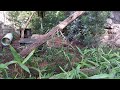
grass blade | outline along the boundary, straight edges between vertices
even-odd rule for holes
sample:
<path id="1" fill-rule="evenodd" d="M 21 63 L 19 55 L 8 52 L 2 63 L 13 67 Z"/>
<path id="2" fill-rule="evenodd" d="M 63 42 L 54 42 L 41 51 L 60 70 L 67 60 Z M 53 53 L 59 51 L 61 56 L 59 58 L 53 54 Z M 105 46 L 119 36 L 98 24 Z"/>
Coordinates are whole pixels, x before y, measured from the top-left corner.
<path id="1" fill-rule="evenodd" d="M 80 50 L 81 49 L 76 46 L 80 54 L 84 55 L 82 51 Z"/>
<path id="2" fill-rule="evenodd" d="M 61 74 L 57 74 L 49 78 L 50 79 L 66 79 L 67 78 L 65 73 L 59 73 Z"/>
<path id="3" fill-rule="evenodd" d="M 21 63 L 24 64 L 30 59 L 33 54 L 34 54 L 35 50 L 34 50 L 24 59 L 25 60 Z"/>
<path id="4" fill-rule="evenodd" d="M 105 57 L 101 56 L 104 60 L 110 64 L 110 63 Z"/>
<path id="5" fill-rule="evenodd" d="M 10 49 L 13 56 L 14 56 L 14 60 L 19 62 L 20 64 L 21 62 L 22 61 L 23 61 L 22 57 L 18 54 L 16 50 L 10 45 Z"/>
<path id="6" fill-rule="evenodd" d="M 17 61 L 11 61 L 4 64 L 7 65 L 7 66 L 14 63 L 17 63 Z"/>
<path id="7" fill-rule="evenodd" d="M 0 64 L 0 69 L 8 69 L 7 65 L 3 64 Z"/>
<path id="8" fill-rule="evenodd" d="M 87 78 L 91 79 L 102 79 L 109 78 L 109 74 L 98 74 L 100 75 L 95 75 Z"/>
<path id="9" fill-rule="evenodd" d="M 28 72 L 29 74 L 30 72 L 30 71 L 28 67 L 22 64 L 19 64 L 21 68 Z"/>

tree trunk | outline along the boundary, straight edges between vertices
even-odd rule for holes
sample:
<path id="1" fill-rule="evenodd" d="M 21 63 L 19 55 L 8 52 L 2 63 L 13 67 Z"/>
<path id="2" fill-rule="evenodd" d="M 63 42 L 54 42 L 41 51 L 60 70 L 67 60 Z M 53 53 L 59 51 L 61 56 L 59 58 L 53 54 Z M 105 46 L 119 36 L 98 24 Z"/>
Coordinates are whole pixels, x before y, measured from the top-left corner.
<path id="1" fill-rule="evenodd" d="M 40 36 L 35 43 L 32 44 L 20 52 L 20 54 L 22 57 L 26 57 L 26 55 L 27 55 L 33 50 L 44 43 L 49 39 L 50 39 L 50 37 L 56 33 L 58 31 L 63 29 L 74 20 L 82 14 L 85 12 L 83 11 L 77 11 L 71 15 L 59 24 L 51 29 L 47 34 L 41 35 Z"/>

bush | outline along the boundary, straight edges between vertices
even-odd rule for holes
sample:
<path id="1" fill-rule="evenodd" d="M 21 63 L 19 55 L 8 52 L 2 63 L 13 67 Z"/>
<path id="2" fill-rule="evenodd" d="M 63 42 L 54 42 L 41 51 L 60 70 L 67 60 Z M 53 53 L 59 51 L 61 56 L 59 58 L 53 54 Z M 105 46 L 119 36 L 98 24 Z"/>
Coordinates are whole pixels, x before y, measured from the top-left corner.
<path id="1" fill-rule="evenodd" d="M 64 20 L 65 16 L 64 18 L 64 12 L 60 11 L 46 11 L 45 16 L 43 19 L 43 22 L 41 22 L 41 20 L 40 19 L 41 17 L 38 17 L 37 13 L 33 14 L 35 15 L 33 16 L 31 21 L 30 22 L 28 26 L 28 28 L 31 28 L 34 34 L 35 33 L 44 34 L 45 33 L 51 29 L 51 28 L 59 23 L 59 21 Z M 23 27 L 25 23 L 28 19 L 32 12 L 33 11 L 9 11 L 8 14 L 10 22 L 11 21 L 12 21 L 13 25 L 14 23 L 17 28 L 22 27 Z M 43 31 L 41 28 L 41 23 L 43 24 Z"/>
<path id="2" fill-rule="evenodd" d="M 99 40 L 98 39 L 99 36 L 104 33 L 104 26 L 105 22 L 109 15 L 109 12 L 107 11 L 86 11 L 86 12 L 85 14 L 78 18 L 74 21 L 68 26 L 67 25 L 68 33 L 68 38 L 71 39 L 77 39 L 86 45 L 89 45 L 93 43 L 97 43 L 95 41 Z M 97 40 L 95 40 L 96 38 Z"/>

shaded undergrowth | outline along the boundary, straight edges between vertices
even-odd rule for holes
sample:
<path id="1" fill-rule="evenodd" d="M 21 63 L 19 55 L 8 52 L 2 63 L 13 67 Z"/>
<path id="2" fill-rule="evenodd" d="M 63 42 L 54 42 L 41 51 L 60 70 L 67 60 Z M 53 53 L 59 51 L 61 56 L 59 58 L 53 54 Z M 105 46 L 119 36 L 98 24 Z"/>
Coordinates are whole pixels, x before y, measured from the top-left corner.
<path id="1" fill-rule="evenodd" d="M 107 47 L 91 48 L 86 48 L 88 47 L 82 48 L 82 49 L 76 46 L 77 47 L 71 48 L 63 48 L 65 47 L 59 48 L 51 48 L 43 47 L 41 50 L 37 49 L 32 51 L 26 58 L 22 58 L 11 45 L 10 47 L 11 51 L 14 57 L 14 58 L 12 61 L 0 64 L 0 76 L 1 78 L 10 79 L 25 79 L 23 78 L 30 79 L 102 79 L 106 78 L 109 79 L 116 78 L 120 78 L 120 53 L 119 51 L 120 49 L 112 49 Z"/>

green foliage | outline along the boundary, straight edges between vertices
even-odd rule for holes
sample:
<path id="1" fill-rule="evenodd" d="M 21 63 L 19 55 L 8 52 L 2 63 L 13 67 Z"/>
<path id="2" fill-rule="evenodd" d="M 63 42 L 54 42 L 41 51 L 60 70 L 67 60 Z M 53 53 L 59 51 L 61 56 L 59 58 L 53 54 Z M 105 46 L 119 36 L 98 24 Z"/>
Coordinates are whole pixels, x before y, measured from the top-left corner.
<path id="1" fill-rule="evenodd" d="M 42 23 L 40 20 L 40 18 L 36 16 L 34 16 L 32 22 L 31 20 L 30 27 L 34 30 L 36 31 L 33 33 L 38 33 L 43 34 L 47 32 L 51 29 L 53 28 L 51 27 L 53 27 L 59 23 L 59 21 L 64 20 L 64 17 L 63 12 L 57 11 L 47 11 L 45 14 L 45 18 L 44 16 Z M 41 28 L 41 23 L 43 24 L 43 31 Z"/>
<path id="2" fill-rule="evenodd" d="M 78 79 L 83 78 L 87 78 L 88 76 L 84 73 L 80 71 L 80 66 L 78 65 L 74 70 L 74 68 L 70 71 L 68 72 L 64 71 L 60 66 L 60 69 L 65 73 L 62 73 L 55 75 L 49 78 L 52 79 L 73 79 L 77 78 Z"/>
<path id="3" fill-rule="evenodd" d="M 14 57 L 14 60 L 5 64 L 1 63 L 0 66 L 1 73 L 5 73 L 5 77 L 9 78 L 7 70 L 9 69 L 8 66 L 13 63 L 17 64 L 24 70 L 32 75 L 31 69 L 36 73 L 39 75 L 35 76 L 35 75 L 27 78 L 29 79 L 35 79 L 36 77 L 40 79 L 91 79 L 119 79 L 120 77 L 120 55 L 119 51 L 120 49 L 112 49 L 107 47 L 89 48 L 83 48 L 75 47 L 75 48 L 72 53 L 65 48 L 49 48 L 45 47 L 44 48 L 45 44 L 42 49 L 34 50 L 25 58 L 23 59 L 16 51 L 11 45 L 10 47 L 11 51 Z M 81 41 L 83 41 L 87 46 L 92 45 L 92 43 L 96 43 L 96 38 L 98 41 L 98 37 L 104 32 L 103 27 L 107 17 L 109 16 L 109 12 L 105 11 L 86 11 L 86 14 L 81 17 L 78 18 L 69 25 L 67 34 L 68 38 L 76 38 Z M 43 34 L 49 31 L 52 27 L 56 25 L 61 21 L 65 19 L 68 15 L 64 14 L 66 13 L 62 11 L 47 11 L 44 18 L 42 23 L 39 16 L 38 18 L 36 12 L 32 19 L 28 27 L 32 28 L 33 32 L 36 33 Z M 23 25 L 31 14 L 31 11 L 19 11 L 11 12 L 13 11 L 9 12 L 9 15 L 13 22 L 16 23 L 16 26 L 23 26 Z M 74 65 L 72 64 L 72 60 L 73 60 L 77 57 L 79 61 L 74 63 Z M 23 76 L 20 73 L 21 77 L 20 76 L 17 78 L 25 78 L 27 77 Z M 43 65 L 39 65 L 43 62 L 47 62 L 48 63 L 43 63 Z M 43 30 L 41 27 L 41 22 L 43 26 Z"/>
<path id="4" fill-rule="evenodd" d="M 34 61 L 34 57 L 36 57 L 33 55 L 34 51 L 31 52 L 25 59 L 21 58 L 14 48 L 11 45 L 10 48 L 13 55 L 14 53 L 14 60 L 6 63 L 4 64 L 0 64 L 0 71 L 1 71 L 0 75 L 6 75 L 3 77 L 8 78 L 10 78 L 8 72 L 9 69 L 8 66 L 14 63 L 19 65 L 21 68 L 27 72 L 32 74 L 31 69 L 38 73 L 38 77 L 36 78 L 43 79 L 81 79 L 119 79 L 120 77 L 120 55 L 119 51 L 120 49 L 111 49 L 107 47 L 91 48 L 90 49 L 88 48 L 80 49 L 78 46 L 76 49 L 76 54 L 78 51 L 79 56 L 77 57 L 81 60 L 80 61 L 75 63 L 73 67 L 72 64 L 71 67 L 73 68 L 67 70 L 66 67 L 69 68 L 69 64 L 71 64 L 71 59 L 74 57 L 67 52 L 66 53 L 66 49 L 61 48 L 59 49 L 49 48 L 45 55 L 42 55 L 38 56 L 38 60 Z M 49 62 L 47 66 L 43 68 L 39 66 L 40 61 L 42 64 L 43 60 Z M 58 63 L 53 66 L 53 65 L 49 63 L 54 62 L 60 62 L 58 61 L 63 62 L 63 61 L 67 64 L 60 64 Z M 35 79 L 35 76 L 32 76 L 27 79 Z M 54 70 L 58 69 L 59 67 L 60 72 L 57 72 Z M 30 66 L 29 67 L 25 65 L 26 63 Z M 23 76 L 21 77 L 16 77 L 19 78 L 24 78 Z M 33 64 L 27 63 L 29 61 Z M 50 59 L 45 58 L 47 57 L 50 58 Z M 31 57 L 31 61 L 30 59 Z M 68 63 L 68 67 L 67 65 Z"/>
<path id="5" fill-rule="evenodd" d="M 23 27 L 26 22 L 31 14 L 33 12 L 29 11 L 9 11 L 8 14 L 9 18 L 7 19 L 13 23 L 13 26 L 14 24 L 16 28 L 18 28 Z"/>
<path id="6" fill-rule="evenodd" d="M 68 32 L 67 32 L 68 34 L 67 35 L 70 40 L 72 39 L 76 39 L 80 41 L 86 45 L 91 45 L 95 43 L 99 40 L 99 36 L 104 33 L 104 26 L 105 22 L 109 15 L 109 11 L 86 11 L 85 14 L 78 18 L 69 25 L 67 26 Z M 69 12 L 71 12 L 70 10 Z"/>
<path id="7" fill-rule="evenodd" d="M 2 62 L 0 65 L 0 75 L 1 77 L 0 78 L 5 76 L 5 77 L 9 78 L 8 75 L 7 69 L 8 70 L 9 70 L 8 66 L 17 62 L 11 61 L 9 62 L 7 62 L 3 64 Z"/>
<path id="8" fill-rule="evenodd" d="M 84 37 L 85 35 L 84 39 L 84 43 L 88 45 L 90 45 L 92 43 L 96 43 L 96 42 L 98 39 L 100 35 L 104 33 L 104 26 L 105 22 L 109 15 L 109 12 L 107 11 L 91 11 L 87 12 L 89 14 L 87 15 L 82 16 L 81 21 L 85 28 L 84 30 L 83 28 Z"/>
<path id="9" fill-rule="evenodd" d="M 86 45 L 92 45 L 92 44 L 97 42 L 99 38 L 99 37 L 103 32 L 104 34 L 104 26 L 105 22 L 108 17 L 110 13 L 110 11 L 86 11 L 85 14 L 75 20 L 69 25 L 68 24 L 66 34 L 69 40 L 73 39 L 73 38 L 77 39 Z M 33 16 L 32 19 L 29 24 L 28 27 L 29 28 L 31 28 L 34 34 L 35 33 L 42 34 L 46 33 L 61 21 L 62 21 L 66 18 L 75 11 L 46 11 L 45 15 L 42 21 L 41 22 L 41 17 L 38 17 L 38 15 L 36 12 Z M 25 23 L 28 19 L 32 12 L 33 11 L 9 11 L 8 16 L 9 14 L 9 19 L 14 23 L 16 23 L 16 26 L 23 27 Z M 44 27 L 42 28 L 41 29 L 41 24 Z"/>
<path id="10" fill-rule="evenodd" d="M 43 34 L 50 30 L 51 28 L 59 23 L 59 21 L 64 20 L 65 16 L 64 18 L 64 12 L 60 11 L 46 11 L 45 15 L 42 22 L 41 21 L 41 17 L 38 17 L 38 15 L 36 12 L 33 16 L 32 19 L 29 24 L 28 27 L 29 28 L 31 28 L 33 32 L 34 33 L 38 33 Z M 33 12 L 31 11 L 9 11 L 8 14 L 10 22 L 11 21 L 16 24 L 14 25 L 17 27 L 23 27 L 26 22 L 31 14 Z M 41 22 L 43 26 L 43 29 L 41 29 Z"/>
<path id="11" fill-rule="evenodd" d="M 8 69 L 8 66 L 16 62 L 13 61 L 11 61 L 4 64 L 0 64 L 0 69 Z"/>
<path id="12" fill-rule="evenodd" d="M 109 77 L 109 74 L 98 74 L 100 75 L 95 75 L 88 78 L 91 79 L 103 79 L 104 77 L 104 79 Z"/>
<path id="13" fill-rule="evenodd" d="M 20 56 L 12 46 L 10 44 L 10 49 L 14 57 L 14 61 L 12 62 L 16 61 L 14 62 L 17 63 L 19 66 L 20 64 L 20 67 L 29 73 L 30 73 L 29 68 L 25 65 L 25 61 L 26 62 L 30 59 L 33 54 L 35 50 L 34 50 L 24 59 L 21 57 Z"/>
<path id="14" fill-rule="evenodd" d="M 120 64 L 119 59 L 120 61 L 119 51 L 113 50 L 106 47 L 106 48 L 87 49 L 81 50 L 77 47 L 79 52 L 80 52 L 81 56 L 82 57 L 83 57 L 81 62 L 77 64 L 76 68 L 72 68 L 72 70 L 67 72 L 61 67 L 60 68 L 63 72 L 64 73 L 57 74 L 49 78 L 52 79 L 73 79 L 77 78 L 78 79 L 82 78 L 91 79 L 104 79 L 108 78 L 106 79 L 120 78 L 119 75 L 119 70 L 120 72 L 119 68 Z M 87 69 L 86 70 L 86 71 L 83 69 L 87 68 L 93 68 L 91 67 L 96 67 L 96 69 L 92 71 L 87 71 Z M 84 52 L 89 52 L 85 54 Z M 93 74 L 90 74 L 91 73 Z"/>

